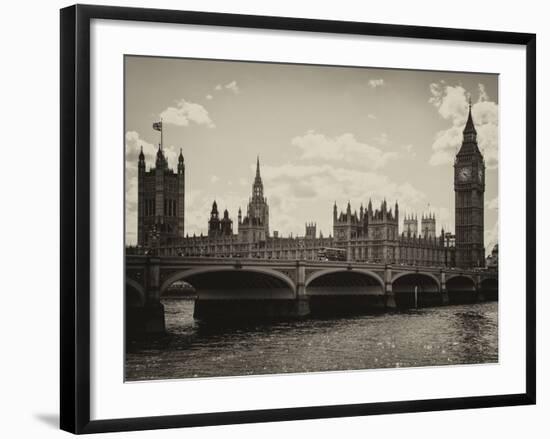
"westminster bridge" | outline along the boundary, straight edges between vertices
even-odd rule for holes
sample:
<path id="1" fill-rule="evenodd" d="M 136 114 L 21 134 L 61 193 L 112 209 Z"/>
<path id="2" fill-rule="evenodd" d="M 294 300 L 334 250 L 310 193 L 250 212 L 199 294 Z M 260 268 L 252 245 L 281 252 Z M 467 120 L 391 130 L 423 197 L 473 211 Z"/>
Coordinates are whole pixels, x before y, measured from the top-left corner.
<path id="1" fill-rule="evenodd" d="M 382 311 L 415 306 L 430 306 L 498 299 L 498 272 L 486 270 L 466 270 L 453 268 L 330 261 L 282 260 L 127 255 L 126 260 L 126 321 L 130 332 L 149 333 L 164 331 L 164 311 L 160 298 L 174 282 L 185 281 L 196 289 L 194 317 L 200 320 L 236 320 L 250 318 L 289 318 L 330 313 Z"/>

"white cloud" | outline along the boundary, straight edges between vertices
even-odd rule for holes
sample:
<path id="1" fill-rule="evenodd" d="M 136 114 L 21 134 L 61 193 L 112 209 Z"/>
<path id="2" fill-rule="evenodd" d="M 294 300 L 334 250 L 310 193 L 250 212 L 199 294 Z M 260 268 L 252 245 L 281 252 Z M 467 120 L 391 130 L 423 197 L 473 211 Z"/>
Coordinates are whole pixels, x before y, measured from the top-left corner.
<path id="1" fill-rule="evenodd" d="M 215 87 L 216 92 L 217 91 L 221 91 L 223 87 L 222 86 L 221 84 L 217 84 Z"/>
<path id="2" fill-rule="evenodd" d="M 408 144 L 401 146 L 401 147 L 404 152 L 404 155 L 408 157 L 409 158 L 413 158 L 417 156 L 417 154 L 416 152 L 413 144 Z"/>
<path id="3" fill-rule="evenodd" d="M 479 101 L 481 102 L 488 101 L 489 99 L 489 97 L 487 93 L 484 85 L 480 83 L 481 84 L 478 84 L 479 97 Z"/>
<path id="4" fill-rule="evenodd" d="M 376 120 L 377 118 L 374 114 L 370 113 L 367 116 L 369 119 Z"/>
<path id="5" fill-rule="evenodd" d="M 487 199 L 485 202 L 485 206 L 487 209 L 496 210 L 498 209 L 498 197 L 496 197 L 488 201 Z"/>
<path id="6" fill-rule="evenodd" d="M 433 151 L 430 161 L 430 165 L 451 165 L 462 141 L 462 131 L 468 115 L 468 96 L 463 86 L 449 86 L 444 82 L 430 84 L 431 96 L 428 101 L 434 105 L 441 117 L 451 123 L 450 127 L 437 133 L 432 146 Z M 490 169 L 495 169 L 498 164 L 498 105 L 490 100 L 483 84 L 478 84 L 478 99 L 472 106 L 472 115 L 478 135 L 478 144 L 484 156 L 486 165 Z"/>
<path id="7" fill-rule="evenodd" d="M 411 211 L 421 205 L 425 205 L 426 195 L 409 183 L 396 183 L 387 177 L 374 171 L 354 170 L 344 166 L 335 166 L 329 163 L 311 164 L 294 162 L 278 166 L 262 166 L 261 170 L 266 194 L 270 207 L 271 224 L 273 229 L 278 230 L 285 236 L 289 234 L 303 234 L 304 222 L 314 220 L 327 236 L 332 233 L 332 206 L 336 200 L 339 210 L 344 209 L 349 199 L 353 210 L 359 210 L 361 203 L 366 207 L 371 197 L 374 209 L 379 208 L 381 202 L 385 197 L 389 207 L 393 208 L 395 201 L 399 201 L 401 216 L 407 208 Z"/>
<path id="8" fill-rule="evenodd" d="M 218 182 L 221 179 L 218 176 L 214 175 L 213 174 L 210 178 L 210 182 L 214 184 Z"/>
<path id="9" fill-rule="evenodd" d="M 241 91 L 240 90 L 235 80 L 232 81 L 224 86 L 227 89 L 231 91 L 236 94 L 237 94 Z"/>
<path id="10" fill-rule="evenodd" d="M 350 164 L 355 164 L 360 163 L 362 167 L 370 169 L 377 169 L 382 167 L 389 161 L 398 157 L 398 153 L 394 152 L 384 152 L 378 148 L 372 146 L 357 140 L 353 134 L 347 133 L 334 137 L 329 137 L 323 134 L 313 131 L 309 131 L 304 135 L 294 137 L 291 141 L 292 145 L 298 147 L 301 152 L 301 159 L 313 159 L 343 162 Z"/>
<path id="11" fill-rule="evenodd" d="M 191 122 L 200 125 L 205 125 L 211 128 L 215 126 L 211 119 L 207 110 L 202 105 L 186 101 L 185 99 L 182 99 L 177 102 L 176 107 L 167 107 L 160 115 L 164 123 L 172 124 L 180 126 L 188 126 Z"/>
<path id="12" fill-rule="evenodd" d="M 382 133 L 374 139 L 375 141 L 381 145 L 385 145 L 388 144 L 389 140 L 387 133 L 383 132 L 385 133 Z"/>
<path id="13" fill-rule="evenodd" d="M 207 94 L 206 97 L 207 100 L 212 100 L 213 98 L 214 97 L 210 94 Z"/>
<path id="14" fill-rule="evenodd" d="M 384 79 L 380 78 L 378 79 L 371 79 L 368 81 L 368 85 L 372 88 L 374 88 L 379 87 L 384 85 Z"/>
<path id="15" fill-rule="evenodd" d="M 447 165 L 452 164 L 455 156 L 462 141 L 462 129 L 454 126 L 448 129 L 438 132 L 435 137 L 434 143 L 432 145 L 433 152 L 429 162 L 432 165 Z"/>

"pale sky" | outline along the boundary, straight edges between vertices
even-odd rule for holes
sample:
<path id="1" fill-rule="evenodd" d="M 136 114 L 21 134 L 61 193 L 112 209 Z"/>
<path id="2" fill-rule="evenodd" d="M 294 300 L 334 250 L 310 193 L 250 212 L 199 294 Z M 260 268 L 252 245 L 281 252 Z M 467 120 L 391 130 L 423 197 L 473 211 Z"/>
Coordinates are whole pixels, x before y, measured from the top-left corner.
<path id="1" fill-rule="evenodd" d="M 126 56 L 125 82 L 126 176 L 126 232 L 128 244 L 135 244 L 137 235 L 137 163 L 140 145 L 145 150 L 147 169 L 154 164 L 154 154 L 160 139 L 160 133 L 152 129 L 152 123 L 163 118 L 165 147 L 170 167 L 176 169 L 178 149 L 183 148 L 186 168 L 186 233 L 206 233 L 211 204 L 215 199 L 222 210 L 227 208 L 236 226 L 238 207 L 244 212 L 251 193 L 257 154 L 260 158 L 264 192 L 270 207 L 270 227 L 283 235 L 305 235 L 305 222 L 314 222 L 325 237 L 332 233 L 332 210 L 335 200 L 339 209 L 345 209 L 348 199 L 356 211 L 371 198 L 376 208 L 385 197 L 391 207 L 398 200 L 400 208 L 400 233 L 405 213 L 435 212 L 438 232 L 442 227 L 454 233 L 453 159 L 461 141 L 470 95 L 479 144 L 487 165 L 485 201 L 485 246 L 488 254 L 498 239 L 498 75 L 444 72 L 179 59 Z"/>

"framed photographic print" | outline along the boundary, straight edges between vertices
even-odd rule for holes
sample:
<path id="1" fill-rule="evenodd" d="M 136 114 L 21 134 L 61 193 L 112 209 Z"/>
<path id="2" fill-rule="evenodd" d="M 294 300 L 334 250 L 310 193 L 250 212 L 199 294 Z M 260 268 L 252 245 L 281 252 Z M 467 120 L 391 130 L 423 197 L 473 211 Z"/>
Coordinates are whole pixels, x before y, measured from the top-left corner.
<path id="1" fill-rule="evenodd" d="M 535 404 L 535 34 L 194 12 L 77 5 L 61 10 L 61 428 L 74 433 L 84 433 Z"/>

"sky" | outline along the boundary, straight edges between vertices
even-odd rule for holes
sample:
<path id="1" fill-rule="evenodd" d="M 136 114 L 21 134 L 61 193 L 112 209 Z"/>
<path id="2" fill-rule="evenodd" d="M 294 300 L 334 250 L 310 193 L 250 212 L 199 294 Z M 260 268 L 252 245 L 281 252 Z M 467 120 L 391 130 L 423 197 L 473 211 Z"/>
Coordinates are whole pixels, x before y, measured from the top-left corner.
<path id="1" fill-rule="evenodd" d="M 435 214 L 437 230 L 454 231 L 453 161 L 460 144 L 471 97 L 473 118 L 478 134 L 478 143 L 486 162 L 485 223 L 485 246 L 488 254 L 498 240 L 498 74 L 384 69 L 379 66 L 365 68 L 126 56 L 125 74 L 126 244 L 135 244 L 137 237 L 137 164 L 139 149 L 143 146 L 148 170 L 153 165 L 161 133 L 152 129 L 153 122 L 163 119 L 164 148 L 170 167 L 176 169 L 180 147 L 185 158 L 186 174 L 185 230 L 189 235 L 207 233 L 207 222 L 214 199 L 222 210 L 227 208 L 236 225 L 239 206 L 245 213 L 255 173 L 256 159 L 259 155 L 264 191 L 270 210 L 270 228 L 283 236 L 304 236 L 306 222 L 315 222 L 324 236 L 332 235 L 332 211 L 334 203 L 344 211 L 349 200 L 354 211 L 371 199 L 376 209 L 385 198 L 389 206 L 399 202 L 401 233 L 405 213 Z"/>

